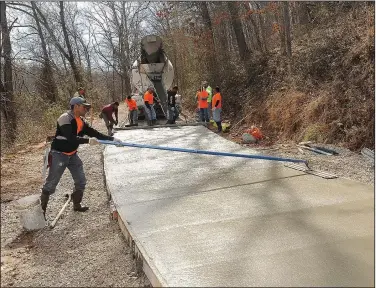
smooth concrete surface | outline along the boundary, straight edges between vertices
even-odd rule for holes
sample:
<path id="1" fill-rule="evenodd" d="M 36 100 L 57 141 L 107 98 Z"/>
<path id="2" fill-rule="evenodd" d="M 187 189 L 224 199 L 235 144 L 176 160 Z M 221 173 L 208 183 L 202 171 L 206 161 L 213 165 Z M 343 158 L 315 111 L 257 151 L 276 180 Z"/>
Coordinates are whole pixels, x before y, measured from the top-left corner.
<path id="1" fill-rule="evenodd" d="M 104 163 L 107 185 L 121 218 L 132 232 L 134 238 L 155 273 L 165 286 L 374 286 L 374 187 L 344 179 L 324 179 L 285 167 L 279 162 L 266 161 L 184 153 L 147 149 L 107 146 L 104 153 Z M 116 137 L 128 142 L 195 149 L 251 154 L 256 152 L 226 140 L 203 127 L 158 128 L 150 130 L 117 131 Z"/>

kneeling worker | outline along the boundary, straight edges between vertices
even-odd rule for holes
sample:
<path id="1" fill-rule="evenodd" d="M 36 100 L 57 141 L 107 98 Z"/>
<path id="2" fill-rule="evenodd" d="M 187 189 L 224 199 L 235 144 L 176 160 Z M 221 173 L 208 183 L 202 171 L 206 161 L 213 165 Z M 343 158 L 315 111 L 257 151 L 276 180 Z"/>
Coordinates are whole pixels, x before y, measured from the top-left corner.
<path id="1" fill-rule="evenodd" d="M 86 144 L 95 145 L 99 144 L 97 139 L 121 142 L 119 139 L 105 135 L 92 128 L 82 117 L 90 110 L 91 106 L 83 97 L 73 97 L 70 101 L 71 110 L 61 115 L 58 119 L 56 133 L 51 145 L 50 159 L 49 164 L 50 166 L 48 175 L 42 188 L 41 199 L 41 205 L 45 216 L 45 214 L 50 195 L 54 193 L 59 182 L 66 168 L 68 168 L 74 181 L 74 189 L 72 195 L 73 207 L 74 211 L 85 212 L 89 208 L 81 205 L 84 191 L 86 184 L 86 178 L 83 168 L 83 164 L 76 150 L 80 144 Z M 83 135 L 87 135 L 92 138 L 84 138 Z"/>
<path id="2" fill-rule="evenodd" d="M 113 126 L 118 124 L 118 112 L 119 102 L 114 102 L 112 103 L 107 105 L 103 107 L 101 112 L 100 117 L 101 118 L 103 119 L 108 130 L 108 135 L 111 136 L 113 135 L 112 128 L 113 130 Z M 115 114 L 115 120 L 113 119 L 112 114 Z"/>
<path id="3" fill-rule="evenodd" d="M 138 126 L 138 110 L 137 103 L 129 94 L 126 99 L 125 101 L 128 106 L 129 114 L 129 124 L 132 126 Z"/>

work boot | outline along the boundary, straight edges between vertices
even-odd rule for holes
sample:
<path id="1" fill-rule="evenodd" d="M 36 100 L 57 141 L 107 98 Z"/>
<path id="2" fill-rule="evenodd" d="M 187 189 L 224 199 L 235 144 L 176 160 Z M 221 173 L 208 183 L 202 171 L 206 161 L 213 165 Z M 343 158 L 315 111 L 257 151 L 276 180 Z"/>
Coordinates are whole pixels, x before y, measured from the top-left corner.
<path id="1" fill-rule="evenodd" d="M 83 196 L 83 190 L 77 190 L 72 193 L 72 195 L 73 207 L 74 211 L 83 212 L 87 211 L 89 208 L 90 207 L 82 206 L 81 207 L 81 203 Z"/>
<path id="2" fill-rule="evenodd" d="M 149 120 L 147 120 L 147 126 L 152 126 L 152 122 Z"/>
<path id="3" fill-rule="evenodd" d="M 46 194 L 42 192 L 40 199 L 41 203 L 41 207 L 43 211 L 44 218 L 46 219 L 46 216 L 45 215 L 47 206 L 49 199 L 49 194 Z"/>
<path id="4" fill-rule="evenodd" d="M 156 119 L 154 120 L 152 120 L 152 125 L 156 125 Z"/>

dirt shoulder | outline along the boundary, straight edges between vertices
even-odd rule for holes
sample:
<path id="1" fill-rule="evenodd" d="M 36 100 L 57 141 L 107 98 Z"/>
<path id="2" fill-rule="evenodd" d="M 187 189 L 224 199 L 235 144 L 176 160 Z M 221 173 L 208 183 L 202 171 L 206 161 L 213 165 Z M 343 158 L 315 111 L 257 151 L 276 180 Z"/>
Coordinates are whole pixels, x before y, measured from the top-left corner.
<path id="1" fill-rule="evenodd" d="M 241 138 L 242 132 L 235 133 L 222 133 L 222 136 L 229 140 L 257 151 L 262 154 L 277 157 L 302 159 L 307 160 L 311 169 L 322 171 L 337 175 L 339 177 L 357 181 L 374 186 L 375 170 L 374 162 L 364 157 L 362 154 L 351 151 L 345 148 L 333 145 L 320 143 L 314 143 L 313 146 L 325 147 L 336 151 L 339 155 L 327 156 L 303 149 L 299 149 L 296 143 L 292 142 L 276 143 L 271 143 L 270 140 L 262 141 L 257 144 L 242 144 L 242 140 Z M 242 130 L 245 131 L 246 127 Z"/>
<path id="2" fill-rule="evenodd" d="M 27 195 L 38 194 L 41 187 L 42 162 L 44 151 L 41 144 L 26 148 L 15 154 L 2 155 L 1 164 L 1 272 L 1 286 L 25 286 L 38 287 L 73 286 L 77 287 L 92 286 L 102 286 L 141 287 L 150 285 L 145 275 L 136 276 L 136 268 L 130 248 L 126 245 L 122 234 L 116 221 L 110 220 L 110 213 L 104 181 L 103 166 L 103 146 L 91 147 L 87 145 L 82 145 L 78 152 L 83 162 L 87 180 L 87 186 L 83 201 L 91 209 L 86 213 L 81 214 L 73 211 L 71 203 L 53 230 L 46 229 L 31 233 L 23 233 L 12 201 Z M 61 208 L 65 200 L 64 194 L 71 191 L 73 187 L 73 181 L 68 169 L 64 174 L 55 194 L 51 199 L 47 211 L 50 218 L 54 218 Z M 93 126 L 103 132 L 107 131 L 100 119 L 95 119 Z M 124 109 L 121 109 L 119 117 L 123 117 Z"/>

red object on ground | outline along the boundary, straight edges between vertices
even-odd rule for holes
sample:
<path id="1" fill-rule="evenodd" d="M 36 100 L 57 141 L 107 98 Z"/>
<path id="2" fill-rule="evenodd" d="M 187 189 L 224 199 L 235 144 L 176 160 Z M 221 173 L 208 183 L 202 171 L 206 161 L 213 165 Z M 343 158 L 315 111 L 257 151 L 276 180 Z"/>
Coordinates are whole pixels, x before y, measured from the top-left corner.
<path id="1" fill-rule="evenodd" d="M 257 127 L 254 127 L 246 131 L 248 133 L 254 137 L 258 140 L 260 140 L 264 137 L 263 136 L 261 132 Z"/>

